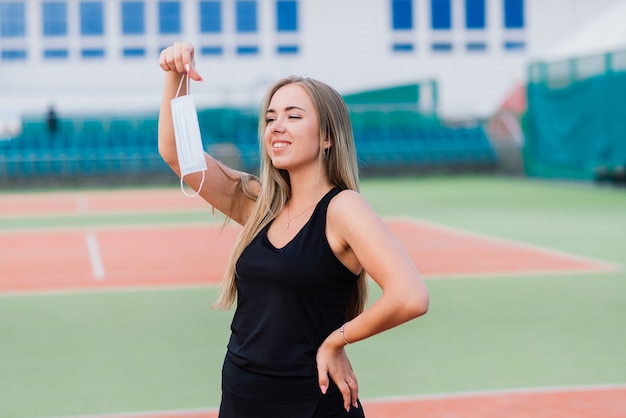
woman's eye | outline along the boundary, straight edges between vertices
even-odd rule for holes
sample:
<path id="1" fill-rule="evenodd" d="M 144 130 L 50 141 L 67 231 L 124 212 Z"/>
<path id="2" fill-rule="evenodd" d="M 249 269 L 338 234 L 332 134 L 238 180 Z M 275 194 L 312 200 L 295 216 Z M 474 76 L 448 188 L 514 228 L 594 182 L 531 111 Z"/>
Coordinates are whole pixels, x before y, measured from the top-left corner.
<path id="1" fill-rule="evenodd" d="M 276 119 L 274 118 L 266 118 L 266 122 L 267 124 L 271 123 Z"/>
<path id="2" fill-rule="evenodd" d="M 299 115 L 290 115 L 289 118 L 292 119 L 299 119 L 302 117 Z"/>

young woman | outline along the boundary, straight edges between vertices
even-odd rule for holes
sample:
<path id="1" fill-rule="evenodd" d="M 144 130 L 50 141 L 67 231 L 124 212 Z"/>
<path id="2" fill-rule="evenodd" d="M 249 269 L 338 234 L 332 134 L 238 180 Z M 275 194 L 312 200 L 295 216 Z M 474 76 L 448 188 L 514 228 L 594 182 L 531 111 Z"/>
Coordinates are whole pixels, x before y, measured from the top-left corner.
<path id="1" fill-rule="evenodd" d="M 262 106 L 259 127 L 261 161 L 260 178 L 228 168 L 205 153 L 207 171 L 184 176 L 184 181 L 212 206 L 244 227 L 234 248 L 216 307 L 224 309 L 236 305 L 222 376 L 221 418 L 261 417 L 364 417 L 358 396 L 358 382 L 344 347 L 401 324 L 426 313 L 429 301 L 427 288 L 411 260 L 380 218 L 358 192 L 358 173 L 352 129 L 348 111 L 340 95 L 328 85 L 310 78 L 291 77 L 279 81 L 270 89 Z M 197 82 L 203 79 L 195 69 L 193 45 L 187 42 L 173 44 L 161 53 L 160 65 L 166 74 L 159 121 L 159 151 L 164 160 L 180 175 L 170 105 L 185 74 Z M 382 288 L 382 296 L 366 309 L 367 287 L 366 274 Z"/>

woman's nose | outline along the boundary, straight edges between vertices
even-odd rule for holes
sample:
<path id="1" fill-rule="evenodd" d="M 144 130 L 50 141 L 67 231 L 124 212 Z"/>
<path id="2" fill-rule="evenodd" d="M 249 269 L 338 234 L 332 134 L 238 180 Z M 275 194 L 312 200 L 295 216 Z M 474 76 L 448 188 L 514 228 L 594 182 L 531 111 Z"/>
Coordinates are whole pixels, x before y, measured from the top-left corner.
<path id="1" fill-rule="evenodd" d="M 283 132 L 284 130 L 284 126 L 281 119 L 279 118 L 278 118 L 271 123 L 271 127 L 272 131 L 279 132 Z"/>

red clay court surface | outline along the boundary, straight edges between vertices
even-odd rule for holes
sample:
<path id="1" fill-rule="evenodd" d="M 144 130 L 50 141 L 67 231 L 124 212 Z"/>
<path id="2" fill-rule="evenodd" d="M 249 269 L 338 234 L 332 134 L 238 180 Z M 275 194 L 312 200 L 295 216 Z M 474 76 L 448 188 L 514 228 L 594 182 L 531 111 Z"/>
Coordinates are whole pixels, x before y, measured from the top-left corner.
<path id="1" fill-rule="evenodd" d="M 236 226 L 220 227 L 208 223 L 148 226 L 0 231 L 0 292 L 84 290 L 117 287 L 206 285 L 219 283 L 229 252 L 238 230 Z M 388 224 L 426 278 L 605 271 L 613 269 L 609 264 L 520 244 L 467 233 L 421 222 L 405 220 L 389 220 Z M 201 199 L 185 199 L 177 189 L 158 190 L 114 191 L 0 195 L 0 216 L 27 216 L 76 215 L 119 212 L 124 213 L 139 213 L 157 211 L 207 210 L 207 221 L 213 217 Z"/>
<path id="2" fill-rule="evenodd" d="M 169 226 L 88 228 L 0 231 L 0 293 L 83 290 L 161 286 L 210 285 L 218 283 L 238 228 L 231 227 L 221 230 L 219 226 L 178 224 Z M 481 236 L 426 223 L 397 219 L 388 221 L 389 227 L 405 247 L 425 278 L 498 276 L 504 275 L 611 271 L 613 267 L 606 263 L 512 242 Z M 363 401 L 368 418 L 407 418 L 411 417 L 446 418 L 520 418 L 525 417 L 548 418 L 626 418 L 626 386 L 583 389 L 507 392 Z M 208 208 L 200 199 L 184 199 L 176 189 L 157 190 L 76 192 L 36 194 L 13 194 L 0 196 L 0 216 L 20 216 L 80 215 L 96 213 L 207 210 L 207 222 L 211 217 Z M 98 415 L 98 418 L 216 418 L 218 413 L 208 410 L 171 413 Z"/>
<path id="3" fill-rule="evenodd" d="M 622 418 L 626 417 L 626 386 L 610 387 L 559 389 L 536 391 L 499 392 L 455 395 L 421 396 L 413 398 L 363 401 L 363 406 L 367 418 Z M 217 410 L 190 410 L 180 411 L 130 414 L 105 414 L 89 416 L 81 416 L 75 418 L 218 418 Z"/>

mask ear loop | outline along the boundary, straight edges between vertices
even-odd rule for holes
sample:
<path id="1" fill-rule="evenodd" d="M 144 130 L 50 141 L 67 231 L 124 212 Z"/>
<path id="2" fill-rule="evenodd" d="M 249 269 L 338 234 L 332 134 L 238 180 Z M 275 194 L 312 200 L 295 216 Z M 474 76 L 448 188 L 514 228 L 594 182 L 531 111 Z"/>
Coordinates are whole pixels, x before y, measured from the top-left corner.
<path id="1" fill-rule="evenodd" d="M 180 176 L 180 184 L 182 193 L 187 197 L 196 197 L 199 195 L 204 183 L 205 179 L 205 170 L 202 170 L 202 179 L 197 191 L 192 194 L 187 193 L 184 188 L 183 175 Z M 187 79 L 187 85 L 186 83 L 187 91 L 187 95 L 191 94 L 190 93 L 190 78 L 187 73 L 184 73 L 181 79 L 176 93 L 175 98 L 179 97 L 179 94 L 185 78 Z"/>
<path id="2" fill-rule="evenodd" d="M 187 76 L 187 73 L 184 73 L 181 78 L 177 91 L 175 95 L 175 98 L 179 97 L 180 92 L 184 81 Z M 187 92 L 189 95 L 189 83 L 187 83 Z"/>

